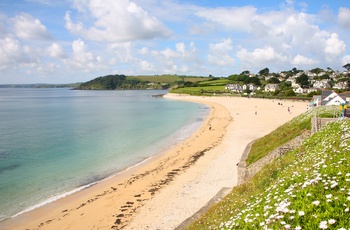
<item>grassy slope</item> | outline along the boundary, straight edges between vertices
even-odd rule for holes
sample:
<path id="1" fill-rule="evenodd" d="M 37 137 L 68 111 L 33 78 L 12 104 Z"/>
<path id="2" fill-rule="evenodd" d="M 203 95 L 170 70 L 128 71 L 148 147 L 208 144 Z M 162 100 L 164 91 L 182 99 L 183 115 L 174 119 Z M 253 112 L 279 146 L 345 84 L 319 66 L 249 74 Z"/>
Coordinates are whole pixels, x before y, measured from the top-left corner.
<path id="1" fill-rule="evenodd" d="M 311 113 L 306 113 L 302 115 L 304 116 L 299 116 L 295 118 L 289 122 L 279 127 L 273 132 L 255 141 L 252 145 L 252 147 L 246 160 L 246 165 L 249 165 L 253 163 L 267 155 L 268 153 L 289 141 L 300 135 L 303 131 L 307 130 L 311 130 Z"/>
<path id="2" fill-rule="evenodd" d="M 265 166 L 262 170 L 246 183 L 235 188 L 223 201 L 216 205 L 188 228 L 191 229 L 317 229 L 323 228 L 340 229 L 350 227 L 350 185 L 350 120 L 346 119 L 339 122 L 332 123 L 308 139 L 297 149 Z M 301 115 L 300 119 L 305 119 L 305 115 Z"/>
<path id="3" fill-rule="evenodd" d="M 137 79 L 138 79 L 155 83 L 161 82 L 159 83 L 172 83 L 178 81 L 183 81 L 181 80 L 193 82 L 202 81 L 203 81 L 210 78 L 206 77 L 195 77 L 185 76 L 183 80 L 182 77 L 178 75 L 141 75 L 139 76 L 129 76 L 126 78 Z"/>
<path id="4" fill-rule="evenodd" d="M 315 110 L 309 110 L 308 112 L 304 113 L 285 124 L 279 127 L 274 131 L 267 135 L 259 139 L 253 143 L 251 150 L 246 160 L 246 164 L 249 165 L 255 162 L 265 156 L 270 152 L 275 149 L 281 145 L 298 136 L 305 130 L 311 130 L 311 119 L 316 111 L 318 117 L 332 117 L 335 115 L 339 115 L 339 111 L 337 106 L 328 106 L 326 107 L 319 107 Z"/>

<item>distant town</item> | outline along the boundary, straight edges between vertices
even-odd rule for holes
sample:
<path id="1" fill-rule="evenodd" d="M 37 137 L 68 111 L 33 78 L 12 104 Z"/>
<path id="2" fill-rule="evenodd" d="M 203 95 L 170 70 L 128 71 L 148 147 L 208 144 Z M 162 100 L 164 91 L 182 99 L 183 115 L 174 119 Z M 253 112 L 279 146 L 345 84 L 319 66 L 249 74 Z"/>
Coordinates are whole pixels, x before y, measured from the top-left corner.
<path id="1" fill-rule="evenodd" d="M 298 94 L 302 94 L 310 96 L 313 94 L 320 94 L 319 91 L 328 89 L 328 90 L 332 89 L 341 92 L 349 90 L 350 84 L 350 64 L 342 66 L 346 69 L 343 72 L 335 71 L 330 68 L 325 69 L 317 68 L 305 71 L 294 68 L 289 71 L 282 71 L 278 73 L 270 73 L 268 68 L 263 69 L 257 74 L 250 73 L 249 71 L 245 71 L 238 75 L 232 75 L 227 78 L 237 83 L 226 84 L 225 89 L 238 93 L 254 94 L 258 91 L 262 92 L 270 92 L 275 95 L 288 96 L 294 96 Z"/>
<path id="2" fill-rule="evenodd" d="M 205 76 L 190 76 L 173 74 L 129 76 L 123 75 L 111 75 L 101 76 L 83 83 L 55 84 L 14 84 L 0 85 L 0 88 L 18 88 L 22 87 L 41 88 L 61 88 L 63 87 L 84 90 L 127 90 L 166 89 L 173 93 L 178 93 L 194 95 L 220 95 L 218 94 L 229 95 L 236 94 L 248 96 L 279 97 L 300 97 L 311 98 L 315 95 L 321 95 L 323 90 L 330 90 L 339 93 L 345 93 L 350 90 L 350 63 L 343 66 L 344 71 L 334 70 L 330 68 L 323 69 L 319 68 L 315 68 L 310 70 L 301 70 L 296 68 L 286 71 L 281 71 L 277 73 L 270 72 L 268 68 L 264 68 L 257 73 L 253 73 L 248 70 L 225 77 Z"/>

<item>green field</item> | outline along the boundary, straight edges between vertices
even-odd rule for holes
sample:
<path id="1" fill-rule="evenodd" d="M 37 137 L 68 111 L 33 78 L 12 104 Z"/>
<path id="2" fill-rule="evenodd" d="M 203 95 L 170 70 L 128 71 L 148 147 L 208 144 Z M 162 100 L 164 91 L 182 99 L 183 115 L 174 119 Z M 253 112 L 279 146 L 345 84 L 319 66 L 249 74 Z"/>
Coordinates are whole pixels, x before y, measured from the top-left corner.
<path id="1" fill-rule="evenodd" d="M 147 81 L 155 83 L 173 83 L 179 81 L 186 81 L 195 82 L 204 81 L 210 78 L 208 77 L 185 76 L 177 75 L 141 75 L 137 76 L 127 76 L 127 78 L 135 79 L 139 79 L 143 81 Z"/>
<path id="2" fill-rule="evenodd" d="M 187 94 L 194 95 L 206 95 L 225 94 L 231 94 L 230 91 L 226 90 L 225 91 L 225 86 L 201 86 L 197 87 L 193 87 L 179 88 L 171 90 L 171 93 Z"/>

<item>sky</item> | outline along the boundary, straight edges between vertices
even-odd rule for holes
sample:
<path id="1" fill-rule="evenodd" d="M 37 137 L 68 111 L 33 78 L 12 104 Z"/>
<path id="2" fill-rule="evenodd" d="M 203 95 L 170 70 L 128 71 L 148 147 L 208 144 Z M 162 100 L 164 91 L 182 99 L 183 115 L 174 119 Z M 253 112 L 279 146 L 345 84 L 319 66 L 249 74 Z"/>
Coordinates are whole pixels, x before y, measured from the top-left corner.
<path id="1" fill-rule="evenodd" d="M 238 74 L 246 70 L 256 73 L 267 67 L 272 72 L 290 70 L 295 67 L 304 70 L 309 70 L 317 67 L 325 69 L 330 68 L 341 71 L 345 70 L 342 66 L 350 62 L 350 0 L 311 0 L 307 1 L 285 0 L 254 1 L 248 0 L 86 0 L 0 0 L 0 84 L 55 83 L 67 83 L 84 82 L 100 76 L 112 74 L 139 75 L 169 74 L 226 77 L 232 74 Z"/>

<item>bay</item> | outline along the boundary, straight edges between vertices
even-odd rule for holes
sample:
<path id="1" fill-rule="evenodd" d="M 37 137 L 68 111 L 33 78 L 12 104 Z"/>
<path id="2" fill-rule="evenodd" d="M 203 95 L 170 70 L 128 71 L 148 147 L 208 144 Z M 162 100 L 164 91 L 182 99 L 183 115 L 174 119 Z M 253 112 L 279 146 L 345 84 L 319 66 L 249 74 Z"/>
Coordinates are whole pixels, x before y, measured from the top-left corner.
<path id="1" fill-rule="evenodd" d="M 83 91 L 64 89 L 26 89 L 0 89 L 0 220 L 13 216 L 64 196 L 90 185 L 141 162 L 148 158 L 169 148 L 187 137 L 199 128 L 209 111 L 208 107 L 201 104 L 150 97 L 154 94 L 163 94 L 168 91 L 151 90 L 143 91 Z"/>

